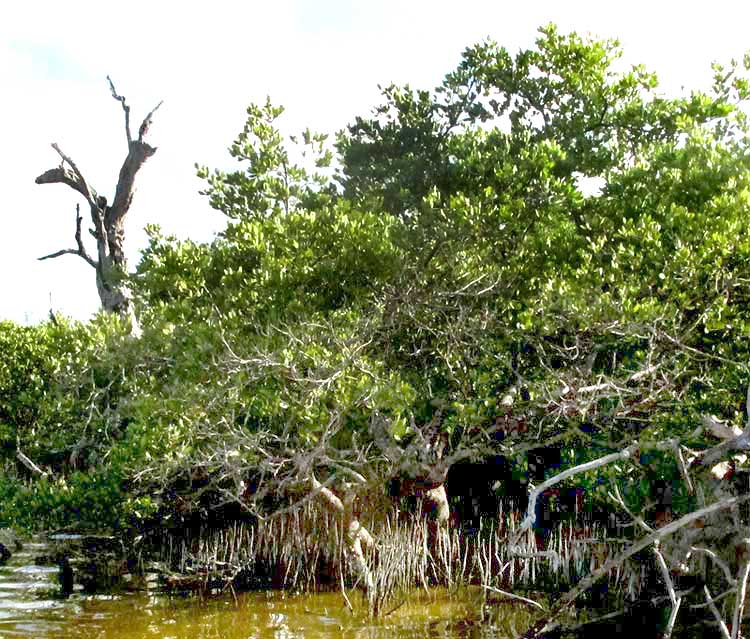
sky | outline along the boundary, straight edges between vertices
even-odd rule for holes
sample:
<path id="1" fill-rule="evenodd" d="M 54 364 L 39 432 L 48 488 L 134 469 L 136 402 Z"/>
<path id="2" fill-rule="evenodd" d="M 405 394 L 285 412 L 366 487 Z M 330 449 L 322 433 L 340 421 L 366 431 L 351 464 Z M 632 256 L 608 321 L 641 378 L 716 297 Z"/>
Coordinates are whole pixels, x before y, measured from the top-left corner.
<path id="1" fill-rule="evenodd" d="M 157 223 L 165 233 L 207 242 L 226 225 L 223 216 L 209 207 L 195 175 L 194 163 L 226 169 L 232 166 L 226 149 L 243 126 L 247 104 L 271 99 L 287 108 L 281 126 L 291 135 L 305 128 L 332 134 L 379 103 L 378 85 L 396 83 L 431 89 L 459 62 L 462 49 L 490 37 L 512 51 L 533 45 L 538 27 L 553 21 L 561 30 L 620 38 L 627 63 L 643 63 L 658 74 L 665 93 L 704 88 L 711 82 L 710 62 L 740 58 L 750 47 L 750 4 L 747 0 L 679 1 L 534 0 L 526 2 L 495 0 L 296 0 L 131 1 L 41 0 L 31 3 L 5 3 L 0 11 L 0 168 L 0 318 L 28 324 L 44 320 L 50 310 L 85 321 L 99 308 L 92 268 L 72 254 L 41 262 L 36 258 L 74 244 L 76 193 L 62 185 L 35 185 L 33 178 L 60 162 L 50 145 L 54 141 L 77 163 L 89 183 L 111 201 L 126 147 L 122 109 L 108 91 L 107 74 L 130 105 L 134 131 L 147 112 L 163 99 L 146 140 L 159 149 L 138 173 L 135 198 L 127 219 L 127 250 L 132 270 L 147 240 L 143 226 Z"/>

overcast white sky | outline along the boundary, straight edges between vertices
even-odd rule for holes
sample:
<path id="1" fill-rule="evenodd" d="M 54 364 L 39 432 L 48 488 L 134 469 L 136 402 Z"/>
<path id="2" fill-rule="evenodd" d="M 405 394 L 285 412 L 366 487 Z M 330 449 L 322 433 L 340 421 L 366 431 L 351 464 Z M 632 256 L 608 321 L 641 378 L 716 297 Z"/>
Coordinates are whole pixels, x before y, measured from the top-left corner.
<path id="1" fill-rule="evenodd" d="M 126 147 L 121 108 L 110 96 L 105 78 L 109 73 L 130 104 L 134 127 L 159 100 L 165 100 L 152 125 L 148 140 L 159 149 L 137 176 L 138 191 L 128 218 L 129 257 L 133 268 L 145 243 L 144 224 L 157 223 L 168 233 L 209 241 L 225 222 L 199 195 L 193 165 L 228 166 L 227 148 L 243 124 L 246 104 L 270 97 L 287 108 L 285 121 L 289 134 L 306 127 L 331 134 L 378 102 L 378 85 L 393 82 L 432 87 L 457 64 L 462 49 L 489 36 L 512 50 L 533 44 L 537 27 L 551 21 L 565 29 L 621 39 L 629 62 L 643 62 L 658 73 L 666 90 L 705 87 L 710 79 L 710 61 L 739 57 L 750 48 L 750 3 L 745 0 L 702 2 L 663 0 L 617 2 L 578 0 L 487 1 L 423 0 L 295 0 L 131 1 L 39 0 L 4 4 L 0 12 L 0 181 L 0 318 L 29 323 L 45 318 L 51 302 L 56 311 L 81 319 L 89 318 L 98 306 L 93 270 L 74 255 L 38 263 L 38 256 L 73 245 L 76 194 L 62 185 L 35 186 L 33 178 L 59 161 L 49 144 L 56 141 L 77 163 L 95 189 L 111 198 Z"/>

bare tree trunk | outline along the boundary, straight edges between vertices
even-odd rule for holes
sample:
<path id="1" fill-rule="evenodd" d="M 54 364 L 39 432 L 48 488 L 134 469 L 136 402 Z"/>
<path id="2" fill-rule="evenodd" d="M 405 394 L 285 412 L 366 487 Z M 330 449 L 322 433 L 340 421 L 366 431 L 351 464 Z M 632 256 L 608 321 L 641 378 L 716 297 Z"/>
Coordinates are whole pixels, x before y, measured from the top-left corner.
<path id="1" fill-rule="evenodd" d="M 438 527 L 442 528 L 448 526 L 450 515 L 450 510 L 446 490 L 444 484 L 440 485 L 425 491 L 423 498 L 426 508 L 425 510 L 431 514 Z"/>
<path id="2" fill-rule="evenodd" d="M 76 247 L 62 250 L 43 256 L 40 260 L 50 259 L 66 254 L 78 255 L 95 269 L 97 289 L 103 310 L 121 315 L 131 321 L 131 332 L 137 336 L 140 332 L 133 306 L 131 292 L 126 283 L 127 263 L 124 250 L 125 232 L 125 218 L 131 205 L 135 190 L 135 177 L 144 162 L 158 150 L 144 141 L 154 113 L 162 103 L 150 111 L 139 127 L 137 138 L 133 139 L 130 128 L 130 107 L 126 104 L 125 97 L 118 95 L 112 82 L 108 77 L 112 96 L 121 103 L 125 116 L 125 128 L 128 152 L 120 170 L 114 198 L 111 205 L 88 184 L 75 162 L 62 151 L 56 143 L 51 145 L 61 159 L 60 165 L 41 174 L 34 180 L 38 184 L 65 184 L 83 196 L 88 204 L 92 226 L 89 231 L 96 241 L 96 259 L 86 251 L 81 235 L 82 219 L 79 206 L 76 207 Z"/>

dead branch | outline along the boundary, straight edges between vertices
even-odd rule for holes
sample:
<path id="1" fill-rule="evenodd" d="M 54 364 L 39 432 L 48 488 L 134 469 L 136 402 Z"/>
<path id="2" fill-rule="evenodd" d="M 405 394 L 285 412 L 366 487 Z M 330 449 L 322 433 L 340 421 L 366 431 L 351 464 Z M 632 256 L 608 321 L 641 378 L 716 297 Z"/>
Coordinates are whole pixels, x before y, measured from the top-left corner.
<path id="1" fill-rule="evenodd" d="M 632 544 L 622 552 L 614 557 L 609 559 L 601 566 L 579 582 L 576 587 L 564 594 L 557 605 L 553 608 L 548 616 L 531 626 L 523 636 L 527 639 L 537 638 L 546 630 L 548 625 L 553 621 L 584 592 L 605 575 L 629 558 L 660 540 L 666 538 L 695 521 L 715 512 L 733 507 L 750 500 L 750 494 L 725 499 L 685 515 L 679 519 L 668 524 Z"/>
<path id="2" fill-rule="evenodd" d="M 536 487 L 530 494 L 526 516 L 516 531 L 510 543 L 512 549 L 517 550 L 518 543 L 522 535 L 526 532 L 531 529 L 535 520 L 535 513 L 536 501 L 542 493 L 552 486 L 570 477 L 619 461 L 627 459 L 639 448 L 638 444 L 634 444 L 620 451 L 579 465 L 568 469 L 558 474 Z"/>
<path id="3" fill-rule="evenodd" d="M 545 609 L 541 604 L 533 600 L 511 593 L 501 590 L 495 587 L 484 584 L 482 587 L 484 589 L 511 599 L 520 601 L 526 603 L 539 609 L 540 610 L 544 611 Z"/>
<path id="4" fill-rule="evenodd" d="M 46 171 L 40 175 L 35 180 L 35 184 L 48 184 L 59 183 L 67 185 L 85 197 L 85 191 L 76 174 L 63 166 Z"/>
<path id="5" fill-rule="evenodd" d="M 624 510 L 631 519 L 631 520 L 637 524 L 649 534 L 654 532 L 654 529 L 645 522 L 643 518 L 632 512 L 625 502 L 620 492 L 619 488 L 616 484 L 612 487 L 614 492 L 608 491 L 608 495 L 612 501 L 614 501 L 618 506 Z"/>
<path id="6" fill-rule="evenodd" d="M 130 107 L 126 103 L 126 98 L 118 94 L 109 75 L 107 75 L 107 80 L 108 80 L 113 98 L 121 103 L 125 117 L 125 127 L 128 146 L 129 148 L 132 142 L 132 137 L 130 127 Z"/>
<path id="7" fill-rule="evenodd" d="M 158 110 L 163 103 L 161 100 L 147 115 L 142 122 L 139 128 L 139 135 L 138 142 L 143 142 L 143 137 L 146 135 L 151 124 L 154 113 Z"/>
<path id="8" fill-rule="evenodd" d="M 715 600 L 713 599 L 708 586 L 704 585 L 704 593 L 707 603 L 715 618 L 719 626 L 723 639 L 731 639 L 731 636 L 724 620 L 721 614 L 715 604 Z"/>
<path id="9" fill-rule="evenodd" d="M 750 575 L 750 539 L 743 539 L 737 546 L 738 552 L 742 557 L 742 562 L 738 574 L 738 590 L 735 603 L 732 630 L 732 639 L 739 639 L 741 636 L 741 625 L 747 591 L 747 582 Z"/>
<path id="10" fill-rule="evenodd" d="M 43 470 L 19 449 L 16 452 L 16 457 L 24 466 L 35 474 L 39 475 L 42 477 L 47 477 L 48 473 Z"/>
<path id="11" fill-rule="evenodd" d="M 60 156 L 63 162 L 68 164 L 73 171 L 77 179 L 80 189 L 77 189 L 86 199 L 90 206 L 97 207 L 96 194 L 89 186 L 82 173 L 73 160 L 65 154 L 62 151 L 56 143 L 52 143 L 51 146 Z"/>
<path id="12" fill-rule="evenodd" d="M 668 592 L 669 598 L 672 606 L 667 626 L 664 633 L 664 639 L 670 639 L 682 600 L 682 598 L 676 595 L 674 585 L 664 558 L 659 548 L 659 542 L 657 539 L 654 543 L 653 551 L 663 579 Z"/>
<path id="13" fill-rule="evenodd" d="M 105 221 L 108 227 L 113 226 L 123 218 L 129 210 L 134 194 L 134 186 L 136 174 L 146 160 L 155 154 L 157 149 L 144 142 L 140 139 L 130 144 L 128 153 L 121 167 L 114 198 L 111 207 L 108 207 L 105 217 Z"/>
<path id="14" fill-rule="evenodd" d="M 716 437 L 723 440 L 729 440 L 738 437 L 742 434 L 742 429 L 735 426 L 730 426 L 713 415 L 703 415 L 701 420 L 703 427 Z"/>
<path id="15" fill-rule="evenodd" d="M 704 554 L 710 558 L 720 569 L 723 573 L 726 580 L 732 586 L 736 585 L 736 580 L 731 574 L 729 567 L 715 552 L 709 549 L 701 547 L 691 546 L 690 551 Z"/>
<path id="16" fill-rule="evenodd" d="M 67 254 L 77 255 L 86 261 L 90 265 L 96 269 L 98 264 L 94 259 L 90 257 L 83 244 L 81 234 L 81 228 L 82 218 L 80 214 L 80 207 L 77 203 L 76 208 L 76 226 L 75 237 L 77 248 L 73 249 L 64 249 L 38 258 L 39 261 L 55 258 Z"/>
<path id="17" fill-rule="evenodd" d="M 38 176 L 35 180 L 35 184 L 47 184 L 58 183 L 65 184 L 79 193 L 86 199 L 88 204 L 95 209 L 96 206 L 97 196 L 95 191 L 89 186 L 82 173 L 73 160 L 63 152 L 55 142 L 50 145 L 60 156 L 62 160 L 61 164 L 58 168 L 51 169 Z M 66 168 L 66 164 L 71 168 Z"/>
<path id="18" fill-rule="evenodd" d="M 750 422 L 738 436 L 735 430 L 731 429 L 721 422 L 712 416 L 703 416 L 703 425 L 713 434 L 718 437 L 726 440 L 722 443 L 699 453 L 695 460 L 693 461 L 693 465 L 707 466 L 712 466 L 722 459 L 729 453 L 736 451 L 745 451 L 750 450 Z"/>

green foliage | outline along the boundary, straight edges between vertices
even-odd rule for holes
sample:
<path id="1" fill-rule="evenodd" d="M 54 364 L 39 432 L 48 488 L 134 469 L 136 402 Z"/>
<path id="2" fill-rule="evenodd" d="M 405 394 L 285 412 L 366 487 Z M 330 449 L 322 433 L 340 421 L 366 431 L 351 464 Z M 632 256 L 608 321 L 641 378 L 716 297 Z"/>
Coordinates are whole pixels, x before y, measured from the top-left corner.
<path id="1" fill-rule="evenodd" d="M 276 107 L 268 100 L 264 106 L 250 105 L 247 110 L 248 117 L 244 128 L 229 150 L 231 156 L 244 165 L 243 169 L 230 173 L 219 171 L 210 172 L 207 167 L 197 166 L 199 176 L 208 182 L 208 188 L 203 193 L 208 196 L 211 205 L 233 219 L 248 219 L 270 217 L 321 206 L 331 201 L 336 193 L 328 187 L 325 177 L 317 172 L 330 166 L 332 155 L 325 147 L 326 136 L 305 130 L 300 138 L 292 137 L 301 164 L 297 164 L 284 143 L 282 136 L 275 123 L 283 112 L 283 107 Z M 303 164 L 311 165 L 308 169 Z"/>
<path id="2" fill-rule="evenodd" d="M 199 245 L 162 237 L 155 228 L 151 230 L 151 243 L 144 253 L 137 276 L 139 294 L 148 308 L 173 322 L 199 317 L 205 320 L 216 311 L 231 324 L 241 321 L 252 327 L 311 313 L 327 313 L 368 298 L 390 279 L 401 258 L 391 239 L 394 225 L 392 220 L 350 209 L 344 203 L 314 211 L 299 211 L 280 217 L 241 220 L 232 224 L 210 245 Z"/>
<path id="3" fill-rule="evenodd" d="M 694 430 L 701 415 L 713 412 L 741 426 L 748 359 L 750 246 L 745 230 L 750 193 L 746 105 L 750 92 L 740 64 L 716 68 L 713 88 L 671 99 L 659 94 L 656 77 L 642 67 L 622 68 L 618 43 L 562 34 L 548 25 L 533 48 L 513 54 L 489 41 L 467 49 L 458 66 L 432 91 L 390 86 L 372 115 L 358 118 L 336 139 L 335 157 L 320 134 L 285 138 L 280 129 L 281 107 L 250 105 L 245 126 L 228 151 L 240 166 L 233 172 L 198 167 L 211 205 L 227 216 L 227 227 L 211 244 L 178 240 L 149 227 L 150 242 L 132 279 L 144 332 L 133 340 L 116 319 L 101 317 L 86 325 L 57 322 L 27 328 L 0 322 L 0 450 L 9 473 L 0 483 L 1 523 L 55 526 L 81 520 L 125 526 L 158 512 L 171 493 L 199 500 L 195 476 L 216 478 L 215 490 L 239 499 L 255 472 L 287 488 L 305 483 L 313 471 L 334 477 L 361 472 L 376 481 L 404 466 L 382 442 L 405 452 L 429 423 L 434 440 L 448 440 L 448 453 L 466 448 L 478 456 L 493 448 L 512 456 L 544 443 L 562 447 L 565 466 L 587 461 L 638 439 L 647 447 L 674 436 L 698 448 L 708 441 Z M 603 497 L 610 483 L 626 476 L 634 482 L 676 478 L 673 459 L 662 450 L 653 462 L 609 467 L 579 479 Z M 36 481 L 11 462 L 19 448 L 52 474 Z M 647 484 L 627 498 L 635 509 L 648 499 Z"/>
<path id="4" fill-rule="evenodd" d="M 0 481 L 0 525 L 20 527 L 29 530 L 54 530 L 66 528 L 99 530 L 129 523 L 122 520 L 122 502 L 124 497 L 121 479 L 111 472 L 92 473 L 75 472 L 52 480 L 45 477 L 28 486 L 5 478 Z"/>
<path id="5" fill-rule="evenodd" d="M 741 104 L 748 92 L 738 65 L 716 69 L 716 82 L 709 92 L 670 99 L 660 94 L 656 77 L 640 66 L 624 68 L 618 43 L 563 35 L 552 26 L 543 28 L 535 47 L 514 55 L 490 41 L 467 49 L 458 67 L 433 92 L 390 85 L 372 116 L 359 118 L 337 137 L 337 178 L 297 167 L 277 125 L 280 108 L 250 106 L 245 128 L 229 152 L 245 168 L 231 174 L 201 169 L 212 205 L 231 218 L 226 231 L 209 247 L 155 237 L 138 272 L 144 304 L 158 316 L 180 321 L 219 322 L 254 371 L 237 392 L 237 410 L 251 423 L 280 431 L 293 422 L 304 436 L 314 439 L 333 414 L 344 414 L 345 429 L 367 439 L 372 415 L 387 415 L 393 436 L 409 437 L 411 419 L 426 423 L 436 416 L 455 447 L 507 421 L 535 421 L 534 435 L 597 456 L 639 435 L 647 443 L 671 436 L 687 437 L 700 415 L 710 411 L 739 420 L 737 405 L 746 377 L 744 285 L 748 263 L 742 230 L 747 208 L 747 135 Z M 669 383 L 651 395 L 640 388 L 625 400 L 605 393 L 582 402 L 574 390 L 608 380 L 616 388 L 657 359 L 668 371 Z M 352 343 L 361 345 L 360 377 L 336 353 Z M 605 470 L 584 481 L 606 495 Z M 333 370 L 340 383 L 309 389 Z M 574 393 L 561 402 L 553 396 L 556 386 Z M 500 399 L 520 390 L 511 410 Z"/>

